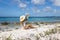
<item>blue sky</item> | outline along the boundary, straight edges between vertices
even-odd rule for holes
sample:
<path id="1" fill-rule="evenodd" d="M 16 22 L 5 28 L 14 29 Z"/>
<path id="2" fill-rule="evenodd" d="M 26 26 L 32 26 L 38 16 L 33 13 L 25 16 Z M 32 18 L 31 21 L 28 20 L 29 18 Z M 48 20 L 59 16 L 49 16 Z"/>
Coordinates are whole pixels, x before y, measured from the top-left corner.
<path id="1" fill-rule="evenodd" d="M 0 0 L 0 17 L 3 16 L 3 17 L 6 16 L 8 17 L 13 16 L 19 16 L 24 15 L 28 13 L 31 15 L 29 16 L 60 16 L 60 0 Z"/>

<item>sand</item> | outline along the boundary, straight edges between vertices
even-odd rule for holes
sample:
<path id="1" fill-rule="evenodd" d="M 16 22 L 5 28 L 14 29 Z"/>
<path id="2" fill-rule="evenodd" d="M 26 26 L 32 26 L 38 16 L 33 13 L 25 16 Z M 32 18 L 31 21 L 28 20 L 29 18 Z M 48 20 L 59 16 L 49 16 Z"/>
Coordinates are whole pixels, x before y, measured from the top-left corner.
<path id="1" fill-rule="evenodd" d="M 32 29 L 28 29 L 26 30 L 22 28 L 16 29 L 11 30 L 13 31 L 8 31 L 0 32 L 0 40 L 60 40 L 60 32 L 57 28 L 59 27 L 60 29 L 59 25 L 60 27 L 60 23 L 56 23 L 52 24 L 46 24 L 48 25 L 44 24 L 40 24 L 40 27 L 39 25 L 35 25 L 33 26 L 37 28 Z"/>

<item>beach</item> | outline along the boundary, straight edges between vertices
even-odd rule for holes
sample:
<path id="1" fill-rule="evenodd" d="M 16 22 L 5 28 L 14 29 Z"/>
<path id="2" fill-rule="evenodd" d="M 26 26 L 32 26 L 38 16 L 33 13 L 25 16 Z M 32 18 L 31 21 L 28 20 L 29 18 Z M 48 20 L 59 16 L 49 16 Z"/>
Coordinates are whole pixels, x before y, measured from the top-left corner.
<path id="1" fill-rule="evenodd" d="M 51 22 L 53 23 L 45 22 L 27 22 L 30 23 L 36 28 L 30 29 L 28 29 L 26 30 L 21 27 L 20 26 L 20 25 L 15 23 L 15 24 L 4 25 L 0 25 L 0 27 L 4 28 L 5 29 L 1 31 L 0 34 L 0 40 L 60 40 L 60 23 L 58 22 L 53 22 L 55 23 Z"/>
<path id="2" fill-rule="evenodd" d="M 0 40 L 60 40 L 60 0 L 0 0 Z"/>

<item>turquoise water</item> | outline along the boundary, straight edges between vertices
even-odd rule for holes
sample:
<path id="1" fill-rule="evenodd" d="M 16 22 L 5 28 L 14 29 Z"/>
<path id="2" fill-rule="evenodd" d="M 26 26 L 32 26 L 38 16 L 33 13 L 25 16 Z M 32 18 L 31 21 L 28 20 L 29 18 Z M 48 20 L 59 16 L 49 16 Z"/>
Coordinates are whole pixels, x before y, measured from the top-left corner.
<path id="1" fill-rule="evenodd" d="M 38 22 L 55 22 L 60 21 L 60 17 L 29 17 L 28 21 L 30 21 L 35 22 L 33 21 Z M 0 17 L 0 22 L 19 22 L 19 17 Z"/>

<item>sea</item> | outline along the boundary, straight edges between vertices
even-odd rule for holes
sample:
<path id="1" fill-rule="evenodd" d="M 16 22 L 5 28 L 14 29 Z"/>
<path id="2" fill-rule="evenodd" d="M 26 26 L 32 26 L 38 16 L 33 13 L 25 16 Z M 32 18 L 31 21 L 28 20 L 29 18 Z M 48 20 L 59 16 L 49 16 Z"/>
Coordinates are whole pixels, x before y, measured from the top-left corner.
<path id="1" fill-rule="evenodd" d="M 10 23 L 8 26 L 3 26 L 5 27 L 1 26 L 0 27 L 0 31 L 4 31 L 15 30 L 17 27 L 19 30 L 20 26 L 20 25 L 15 26 L 15 24 L 11 24 L 13 23 L 20 22 L 20 18 L 18 17 L 0 17 L 0 23 L 4 22 L 2 23 L 6 22 Z M 27 21 L 30 22 L 60 22 L 60 17 L 29 17 Z"/>
<path id="2" fill-rule="evenodd" d="M 60 22 L 60 17 L 29 17 L 27 21 L 32 22 Z M 18 17 L 0 17 L 0 22 L 20 22 L 20 18 Z"/>

